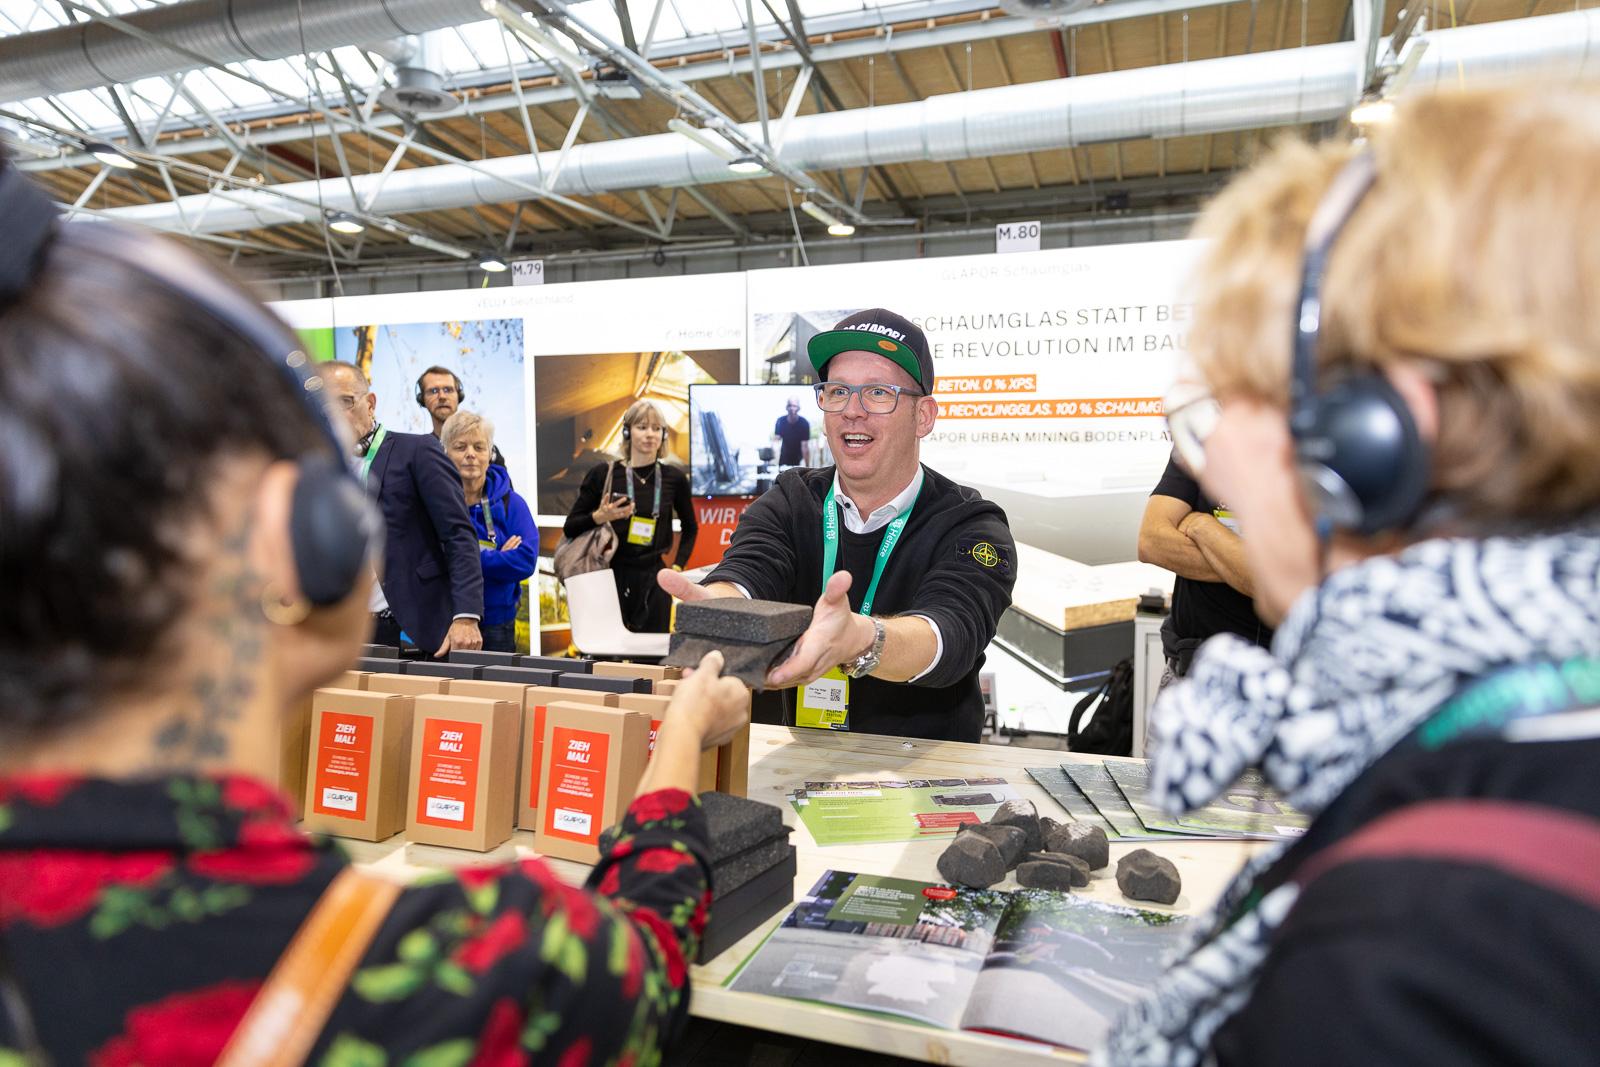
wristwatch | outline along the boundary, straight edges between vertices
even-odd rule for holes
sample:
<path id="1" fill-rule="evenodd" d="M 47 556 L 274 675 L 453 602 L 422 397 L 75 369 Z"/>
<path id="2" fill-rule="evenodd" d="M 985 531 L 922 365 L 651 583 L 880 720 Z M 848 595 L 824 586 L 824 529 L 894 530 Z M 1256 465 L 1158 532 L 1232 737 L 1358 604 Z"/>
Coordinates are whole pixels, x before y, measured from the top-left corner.
<path id="1" fill-rule="evenodd" d="M 874 639 L 867 650 L 850 662 L 840 665 L 841 671 L 848 677 L 853 679 L 866 676 L 878 666 L 886 638 L 886 630 L 882 621 L 875 617 L 870 617 L 875 631 Z"/>

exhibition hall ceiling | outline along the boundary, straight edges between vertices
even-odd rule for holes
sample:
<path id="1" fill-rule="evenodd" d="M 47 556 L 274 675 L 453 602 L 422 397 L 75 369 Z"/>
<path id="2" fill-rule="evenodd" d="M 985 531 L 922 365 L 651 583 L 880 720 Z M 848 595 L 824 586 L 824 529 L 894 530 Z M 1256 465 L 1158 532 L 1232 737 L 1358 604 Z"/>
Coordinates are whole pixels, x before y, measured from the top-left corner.
<path id="1" fill-rule="evenodd" d="M 1344 136 L 1343 121 L 1298 122 L 1279 95 L 1250 90 L 1270 62 L 1325 66 L 1326 45 L 1363 39 L 1365 14 L 1346 0 L 1107 0 L 1055 19 L 1019 18 L 984 0 L 432 0 L 268 0 L 252 7 L 132 0 L 0 0 L 0 137 L 57 199 L 82 213 L 161 227 L 274 278 L 321 274 L 330 264 L 366 271 L 575 252 L 805 241 L 858 240 L 879 233 L 1191 210 L 1227 176 L 1283 131 Z M 1550 0 L 1463 0 L 1429 6 L 1418 35 L 1574 9 Z M 1079 89 L 1072 121 L 1058 122 L 1045 95 Z M 1212 110 L 1204 119 L 1150 117 L 1204 97 Z M 1387 35 L 1402 16 L 1400 0 L 1388 0 L 1379 26 Z M 1360 60 L 1349 65 L 1350 93 L 1362 76 Z M 1029 122 L 1033 92 L 1042 117 Z"/>

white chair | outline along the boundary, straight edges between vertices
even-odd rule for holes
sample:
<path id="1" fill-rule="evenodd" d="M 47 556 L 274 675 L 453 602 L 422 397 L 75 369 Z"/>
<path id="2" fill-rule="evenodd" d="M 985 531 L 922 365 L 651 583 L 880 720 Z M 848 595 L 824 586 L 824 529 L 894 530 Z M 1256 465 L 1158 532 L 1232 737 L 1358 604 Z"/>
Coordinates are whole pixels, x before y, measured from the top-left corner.
<path id="1" fill-rule="evenodd" d="M 572 642 L 583 655 L 602 657 L 648 656 L 663 657 L 669 652 L 670 633 L 637 633 L 627 630 L 623 622 L 614 578 L 610 570 L 599 570 L 569 578 L 565 581 Z"/>

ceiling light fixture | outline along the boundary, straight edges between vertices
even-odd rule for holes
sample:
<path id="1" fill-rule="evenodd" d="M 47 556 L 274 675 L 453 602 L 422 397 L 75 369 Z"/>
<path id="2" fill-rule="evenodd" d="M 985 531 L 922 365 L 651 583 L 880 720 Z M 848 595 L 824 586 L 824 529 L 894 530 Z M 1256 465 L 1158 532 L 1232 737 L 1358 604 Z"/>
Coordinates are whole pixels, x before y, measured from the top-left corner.
<path id="1" fill-rule="evenodd" d="M 366 227 L 364 223 L 352 216 L 344 212 L 330 213 L 328 227 L 338 233 L 351 235 L 363 233 Z"/>
<path id="2" fill-rule="evenodd" d="M 589 69 L 587 61 L 580 55 L 566 47 L 534 23 L 498 0 L 480 0 L 480 6 L 485 13 L 493 17 L 533 46 L 546 53 L 578 76 L 582 76 Z"/>
<path id="3" fill-rule="evenodd" d="M 498 273 L 503 272 L 509 269 L 507 264 L 500 258 L 492 254 L 488 254 L 481 259 L 478 266 L 487 273 Z"/>
<path id="4" fill-rule="evenodd" d="M 103 164 L 110 167 L 127 170 L 137 169 L 139 164 L 115 145 L 105 142 L 90 142 L 85 145 L 86 151 Z"/>
<path id="5" fill-rule="evenodd" d="M 855 225 L 842 221 L 824 208 L 809 200 L 805 200 L 799 205 L 802 211 L 826 226 L 829 234 L 836 237 L 845 237 L 853 235 L 855 231 Z"/>
<path id="6" fill-rule="evenodd" d="M 667 121 L 668 128 L 731 164 L 740 160 L 740 153 L 717 133 L 691 124 L 681 118 L 675 117 Z"/>
<path id="7" fill-rule="evenodd" d="M 755 156 L 746 154 L 739 157 L 729 162 L 728 169 L 734 173 L 744 175 L 752 175 L 764 173 L 767 169 Z"/>
<path id="8" fill-rule="evenodd" d="M 434 239 L 423 234 L 412 233 L 408 235 L 407 239 L 411 244 L 465 260 L 474 258 L 475 253 Z"/>

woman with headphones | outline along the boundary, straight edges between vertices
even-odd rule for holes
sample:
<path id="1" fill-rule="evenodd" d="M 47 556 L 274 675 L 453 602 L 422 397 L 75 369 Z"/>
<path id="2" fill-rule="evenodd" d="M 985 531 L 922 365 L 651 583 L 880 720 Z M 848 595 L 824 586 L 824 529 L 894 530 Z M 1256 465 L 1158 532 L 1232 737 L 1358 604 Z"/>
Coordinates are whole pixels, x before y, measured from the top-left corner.
<path id="1" fill-rule="evenodd" d="M 1096 1057 L 1101 1064 L 1569 1064 L 1594 1061 L 1600 1042 L 1600 776 L 1600 465 L 1600 96 L 1547 84 L 1409 99 L 1366 146 L 1285 144 L 1233 184 L 1203 213 L 1190 354 L 1209 395 L 1167 412 L 1178 451 L 1210 496 L 1227 499 L 1243 524 L 1258 608 L 1278 628 L 1269 652 L 1230 634 L 1211 639 L 1153 709 L 1153 788 L 1173 814 L 1207 803 L 1252 765 L 1315 819 L 1303 839 L 1257 854 L 1195 927 L 1191 951 L 1119 1021 Z"/>
<path id="2" fill-rule="evenodd" d="M 573 508 L 564 525 L 564 535 L 570 539 L 610 522 L 618 542 L 611 562 L 625 625 L 634 632 L 665 632 L 670 626 L 671 599 L 657 584 L 656 576 L 664 567 L 664 554 L 672 545 L 672 516 L 676 515 L 681 529 L 673 567 L 681 570 L 691 556 L 698 530 L 688 479 L 680 467 L 662 461 L 667 453 L 668 431 L 665 418 L 655 402 L 641 398 L 629 406 L 622 418 L 622 440 L 627 459 L 597 465 L 586 474 Z"/>
<path id="3" fill-rule="evenodd" d="M 585 891 L 562 884 L 542 861 L 470 871 L 402 891 L 355 872 L 332 842 L 303 836 L 275 782 L 285 711 L 353 662 L 367 636 L 372 547 L 380 534 L 343 437 L 291 332 L 222 270 L 168 240 L 106 224 L 61 224 L 52 201 L 0 161 L 0 388 L 47 396 L 0 419 L 0 986 L 0 1063 L 202 1065 L 375 1063 L 648 1062 L 687 1016 L 686 961 L 694 956 L 709 897 L 706 827 L 694 791 L 700 752 L 742 726 L 746 694 L 710 656 L 674 699 L 641 789 Z"/>

